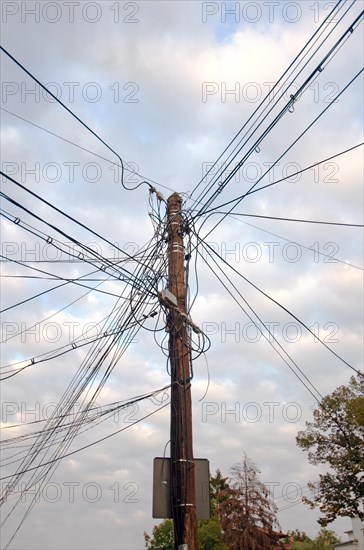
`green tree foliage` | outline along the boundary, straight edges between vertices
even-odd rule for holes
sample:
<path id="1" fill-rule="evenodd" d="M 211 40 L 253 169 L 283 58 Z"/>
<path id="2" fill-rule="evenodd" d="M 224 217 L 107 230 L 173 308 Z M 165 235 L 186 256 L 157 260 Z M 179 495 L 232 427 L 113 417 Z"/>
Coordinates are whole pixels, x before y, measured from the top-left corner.
<path id="1" fill-rule="evenodd" d="M 295 542 L 312 542 L 312 539 L 304 532 L 302 532 L 297 529 L 296 530 L 292 530 L 287 532 L 287 537 L 284 542 L 289 542 L 291 539 Z"/>
<path id="2" fill-rule="evenodd" d="M 310 482 L 309 486 L 314 493 L 314 497 L 302 499 L 312 508 L 318 505 L 324 516 L 319 519 L 321 526 L 326 526 L 340 516 L 357 517 L 364 519 L 363 501 L 364 497 L 364 376 L 360 374 L 350 379 L 349 385 L 339 387 L 331 394 L 325 397 L 314 412 L 314 421 L 306 423 L 306 430 L 299 432 L 296 439 L 298 444 L 304 451 L 308 451 L 308 461 L 314 465 L 323 464 L 330 467 L 331 471 L 320 475 L 318 485 Z"/>
<path id="3" fill-rule="evenodd" d="M 174 534 L 173 521 L 170 519 L 166 519 L 161 523 L 153 527 L 152 538 L 144 531 L 144 536 L 145 544 L 146 548 L 150 550 L 174 550 Z"/>
<path id="4" fill-rule="evenodd" d="M 215 516 L 210 519 L 198 522 L 198 532 L 199 550 L 228 550 L 228 546 L 224 543 L 222 530 L 220 522 L 218 518 Z M 170 519 L 166 519 L 158 525 L 154 526 L 153 531 L 151 536 L 144 532 L 145 547 L 149 550 L 174 550 L 174 536 L 173 521 Z"/>
<path id="5" fill-rule="evenodd" d="M 328 530 L 324 528 L 322 528 L 317 536 L 314 540 L 314 545 L 313 550 L 332 550 L 335 544 L 340 543 L 340 540 L 332 530 Z"/>
<path id="6" fill-rule="evenodd" d="M 297 529 L 293 530 L 287 531 L 287 537 L 282 541 L 285 545 L 290 544 L 293 542 L 293 546 L 290 546 L 291 550 L 303 550 L 307 548 L 307 543 L 312 543 L 312 539 L 304 532 L 302 532 Z"/>
<path id="7" fill-rule="evenodd" d="M 200 521 L 198 524 L 198 532 L 199 550 L 228 550 L 228 546 L 225 544 L 221 524 L 217 516 L 212 516 L 209 520 L 205 521 Z"/>
<path id="8" fill-rule="evenodd" d="M 256 466 L 245 454 L 241 463 L 237 464 L 231 469 L 232 479 L 228 488 L 222 492 L 223 499 L 216 507 L 216 512 L 219 517 L 224 533 L 224 537 L 229 549 L 234 550 L 270 550 L 277 545 L 277 537 L 273 530 L 274 526 L 278 526 L 276 515 L 276 507 L 269 497 L 269 489 L 257 478 L 260 472 Z"/>
<path id="9" fill-rule="evenodd" d="M 339 543 L 340 540 L 333 531 L 322 528 L 316 538 L 312 540 L 304 533 L 300 533 L 299 531 L 289 532 L 289 537 L 295 541 L 292 547 L 292 550 L 333 550 L 335 544 Z"/>
<path id="10" fill-rule="evenodd" d="M 217 468 L 215 476 L 210 476 L 210 500 L 211 518 L 208 520 L 198 522 L 198 532 L 199 550 L 229 550 L 224 541 L 223 532 L 219 517 L 216 513 L 216 508 L 226 497 L 226 490 L 229 489 L 228 477 L 223 477 L 220 470 Z"/>
<path id="11" fill-rule="evenodd" d="M 223 477 L 220 470 L 217 468 L 215 476 L 210 476 L 210 498 L 211 514 L 213 515 L 215 512 L 216 506 L 222 502 L 226 497 L 226 490 L 229 489 L 228 477 Z"/>

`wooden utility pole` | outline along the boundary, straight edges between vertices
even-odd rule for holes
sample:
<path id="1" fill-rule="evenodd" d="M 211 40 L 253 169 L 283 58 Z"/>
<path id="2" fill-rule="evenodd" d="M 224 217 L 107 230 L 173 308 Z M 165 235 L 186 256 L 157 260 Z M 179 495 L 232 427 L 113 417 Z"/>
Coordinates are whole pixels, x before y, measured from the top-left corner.
<path id="1" fill-rule="evenodd" d="M 184 229 L 181 210 L 182 200 L 179 194 L 175 193 L 168 198 L 168 248 L 169 290 L 177 300 L 177 306 L 171 305 L 170 309 L 169 330 L 169 350 L 171 374 L 171 432 L 170 436 L 171 460 L 171 491 L 175 539 L 175 550 L 197 550 L 197 531 L 195 485 L 195 475 L 193 454 L 192 433 L 191 378 L 191 360 L 186 312 L 185 254 L 183 236 Z"/>

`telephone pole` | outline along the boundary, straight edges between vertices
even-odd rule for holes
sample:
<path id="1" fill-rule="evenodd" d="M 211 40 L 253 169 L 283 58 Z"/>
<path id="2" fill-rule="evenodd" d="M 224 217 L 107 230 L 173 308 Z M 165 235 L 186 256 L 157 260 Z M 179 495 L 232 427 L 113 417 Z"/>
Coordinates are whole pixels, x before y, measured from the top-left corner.
<path id="1" fill-rule="evenodd" d="M 170 461 L 171 471 L 171 497 L 174 523 L 175 543 L 175 550 L 197 550 L 197 530 L 195 484 L 195 474 L 193 454 L 192 431 L 191 376 L 191 357 L 189 345 L 189 331 L 186 321 L 186 299 L 185 254 L 183 237 L 184 229 L 181 210 L 182 200 L 180 195 L 173 193 L 168 200 L 168 252 L 169 290 L 177 300 L 177 305 L 171 305 L 169 317 L 169 351 L 171 374 L 171 427 L 170 440 L 171 457 Z"/>

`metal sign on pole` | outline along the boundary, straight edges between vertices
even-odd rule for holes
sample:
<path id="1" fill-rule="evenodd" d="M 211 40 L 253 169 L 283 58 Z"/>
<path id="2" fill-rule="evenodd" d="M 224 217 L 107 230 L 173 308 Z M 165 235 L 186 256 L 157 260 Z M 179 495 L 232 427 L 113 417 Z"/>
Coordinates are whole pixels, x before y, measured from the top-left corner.
<path id="1" fill-rule="evenodd" d="M 173 518 L 172 504 L 171 499 L 171 483 L 170 460 L 168 457 L 157 457 L 154 459 L 153 472 L 153 518 Z M 196 512 L 197 520 L 206 520 L 210 518 L 210 506 L 209 461 L 206 459 L 194 458 L 195 470 Z"/>

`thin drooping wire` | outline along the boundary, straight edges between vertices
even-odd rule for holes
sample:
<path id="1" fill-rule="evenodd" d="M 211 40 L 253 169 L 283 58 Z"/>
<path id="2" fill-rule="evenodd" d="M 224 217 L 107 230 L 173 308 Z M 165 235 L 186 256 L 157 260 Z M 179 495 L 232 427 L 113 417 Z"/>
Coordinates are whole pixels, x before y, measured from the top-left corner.
<path id="1" fill-rule="evenodd" d="M 303 249 L 312 252 L 319 257 L 324 258 L 324 262 L 331 263 L 340 263 L 346 265 L 362 271 L 364 270 L 363 266 L 359 266 L 341 259 L 331 254 L 327 254 L 321 250 L 317 250 L 311 247 L 305 245 L 301 243 L 296 240 L 294 242 L 290 239 L 281 235 L 240 219 L 239 217 L 235 217 L 235 213 L 231 214 L 231 213 L 227 215 L 232 219 L 233 219 L 248 226 L 278 238 L 289 243 L 296 245 L 301 249 Z M 209 216 L 215 215 L 213 211 Z"/>
<path id="2" fill-rule="evenodd" d="M 7 368 L 10 370 L 1 373 L 0 381 L 4 381 L 15 376 L 20 373 L 35 365 L 44 363 L 65 355 L 77 349 L 78 350 L 81 348 L 99 341 L 112 335 L 116 335 L 120 332 L 119 329 L 107 331 L 93 338 L 86 340 L 86 338 L 82 336 L 75 340 L 51 352 L 46 352 L 32 358 L 2 366 L 0 370 Z M 139 320 L 126 326 L 124 330 L 128 330 L 136 326 L 141 324 Z M 27 361 L 29 361 L 29 363 L 21 367 L 14 369 L 17 364 L 22 364 Z M 151 313 L 148 317 L 152 317 Z M 148 316 L 146 316 L 143 320 L 145 320 Z M 93 327 L 96 328 L 97 324 Z M 85 340 L 80 342 L 81 339 Z"/>
<path id="3" fill-rule="evenodd" d="M 261 294 L 270 300 L 294 319 L 313 336 L 331 353 L 343 363 L 351 369 L 356 373 L 361 375 L 360 371 L 359 371 L 344 359 L 331 348 L 322 340 L 300 319 L 291 311 L 286 307 L 265 292 L 256 285 L 236 269 L 230 264 L 212 247 L 197 235 L 197 237 L 200 243 L 205 249 L 209 249 L 211 255 L 215 256 L 237 275 L 241 278 Z"/>
<path id="4" fill-rule="evenodd" d="M 88 412 L 96 411 L 95 416 L 107 414 L 111 411 L 116 411 L 120 408 L 126 408 L 140 399 L 147 399 L 157 394 L 170 388 L 170 384 L 158 390 L 144 394 L 136 396 L 130 399 L 117 401 L 103 405 L 99 405 L 89 408 Z M 41 424 L 46 422 L 47 418 L 46 418 L 15 424 L 0 426 L 0 430 L 19 428 L 36 424 Z M 8 442 L 15 441 L 32 436 L 37 432 L 32 432 L 25 435 L 16 436 L 8 440 L 2 440 L 0 443 L 2 445 Z M 75 412 L 70 412 L 67 414 L 63 414 L 56 417 L 57 418 L 68 418 L 73 416 Z"/>
<path id="5" fill-rule="evenodd" d="M 237 216 L 254 218 L 265 219 L 280 221 L 296 222 L 300 223 L 315 224 L 320 224 L 334 226 L 363 228 L 364 226 L 363 224 L 344 223 L 338 222 L 334 222 L 314 220 L 303 219 L 291 218 L 280 217 L 268 216 L 256 214 L 238 213 L 234 212 L 233 216 L 235 217 Z M 215 214 L 224 214 L 227 212 L 214 211 Z"/>
<path id="6" fill-rule="evenodd" d="M 273 182 L 252 190 L 248 192 L 248 196 L 263 189 L 270 187 L 306 171 L 315 167 L 324 162 L 326 162 L 356 149 L 363 146 L 364 143 L 362 142 L 341 152 L 331 156 L 324 160 L 309 166 L 300 171 L 293 173 L 286 177 L 280 179 Z"/>
<path id="7" fill-rule="evenodd" d="M 323 396 L 312 383 L 302 370 L 281 345 L 270 330 L 246 300 L 218 263 L 217 263 L 216 258 L 212 258 L 215 264 L 229 283 L 252 312 L 253 314 L 264 327 L 267 332 L 278 345 L 283 352 L 307 381 L 313 389 L 320 396 L 319 400 L 312 391 L 282 355 L 279 350 L 276 349 L 268 337 L 266 337 L 260 326 L 256 323 L 228 288 L 210 265 L 208 266 L 234 300 L 254 324 L 259 332 L 263 335 L 268 342 L 283 360 L 291 370 L 306 388 L 309 392 L 324 410 L 329 413 L 335 423 L 345 439 L 348 445 L 350 446 L 350 438 L 347 433 L 345 424 L 343 425 L 342 420 L 336 413 L 327 409 L 323 402 Z M 364 376 L 360 371 L 356 371 L 357 375 Z M 201 252 L 198 253 L 202 256 Z M 219 258 L 218 254 L 215 255 Z M 206 262 L 205 258 L 202 259 Z"/>
<path id="8" fill-rule="evenodd" d="M 13 112 L 8 110 L 3 107 L 0 107 L 1 110 L 41 130 L 65 142 L 93 155 L 94 156 L 106 161 L 115 166 L 121 167 L 117 162 L 112 161 L 101 155 L 84 147 L 53 132 Z M 155 186 L 161 187 L 169 191 L 173 192 L 174 190 L 141 174 L 130 166 L 135 163 L 132 162 L 128 163 L 124 162 L 124 171 L 130 172 L 130 173 L 135 175 Z"/>
<path id="9" fill-rule="evenodd" d="M 252 307 L 218 264 L 214 256 L 212 259 L 228 282 L 233 288 L 240 298 L 246 305 L 261 324 L 260 326 L 239 301 L 233 293 L 223 281 L 214 268 L 209 263 L 207 259 L 202 256 L 200 250 L 197 251 L 199 253 L 208 267 L 249 319 L 255 326 L 260 333 L 276 352 L 304 386 L 313 398 L 319 401 L 323 397 L 319 391 L 298 365 L 283 347 L 266 324 L 262 320 Z M 268 337 L 264 332 L 261 327 L 262 325 L 266 331 L 268 335 Z M 273 343 L 275 343 L 280 349 L 280 350 L 275 347 Z M 306 382 L 302 379 L 301 375 L 305 378 Z M 292 367 L 292 363 L 297 370 L 297 371 Z M 311 387 L 311 388 L 306 384 L 308 383 Z M 271 337 L 273 341 L 269 338 Z"/>
<path id="10" fill-rule="evenodd" d="M 110 266 L 113 262 L 116 266 L 120 266 L 123 262 L 127 263 L 133 261 L 140 261 L 141 254 L 139 253 L 122 258 L 119 257 L 117 262 L 107 258 L 95 251 L 91 255 L 90 250 L 94 250 L 80 243 L 79 239 L 71 238 L 72 242 L 78 246 L 79 250 L 56 238 L 26 222 L 17 216 L 1 209 L 0 214 L 6 219 L 18 227 L 45 242 L 47 246 L 52 247 L 63 255 L 67 257 L 67 262 L 78 260 L 84 263 L 89 263 L 94 266 L 95 265 L 91 260 L 96 258 L 97 261 L 101 261 Z M 19 203 L 4 193 L 0 192 L 1 196 L 16 207 L 29 213 L 33 214 Z M 49 226 L 45 219 L 34 216 L 43 223 Z M 120 279 L 120 274 L 118 278 L 115 274 L 114 277 Z M 60 232 L 57 228 L 56 232 Z"/>
<path id="11" fill-rule="evenodd" d="M 13 56 L 7 51 L 4 47 L 0 46 L 0 50 L 2 51 L 19 67 L 57 102 L 59 104 L 73 117 L 83 126 L 95 137 L 108 149 L 117 157 L 120 163 L 121 169 L 121 184 L 125 190 L 134 190 L 136 189 L 145 183 L 150 187 L 152 187 L 150 183 L 144 180 L 134 187 L 130 188 L 126 187 L 124 183 L 124 162 L 119 154 L 108 144 L 103 140 L 99 134 L 98 134 L 68 107 L 54 94 L 48 89 L 28 70 Z"/>
<path id="12" fill-rule="evenodd" d="M 59 280 L 65 280 L 62 277 L 54 275 L 55 276 L 45 277 L 38 276 L 22 275 L 11 275 L 1 274 L 0 272 L 0 278 L 18 279 L 22 279 L 45 280 L 50 280 L 54 281 Z M 103 278 L 95 278 L 86 277 L 82 276 L 82 280 L 88 282 L 106 282 L 110 280 L 111 279 Z M 91 291 L 95 289 L 92 287 L 88 287 Z M 4 257 L 5 258 L 4 262 L 8 258 Z M 111 293 L 111 295 L 113 295 L 114 296 L 115 295 Z"/>
<path id="13" fill-rule="evenodd" d="M 19 227 L 42 239 L 48 246 L 52 246 L 63 253 L 67 254 L 71 257 L 80 257 L 80 253 L 76 251 L 73 253 L 68 250 L 70 247 L 58 240 L 43 233 L 22 221 L 17 217 L 0 211 L 0 215 L 13 222 Z M 87 288 L 91 287 L 80 282 L 81 277 L 76 279 L 72 278 L 58 277 L 53 278 L 63 281 L 63 283 L 20 302 L 2 310 L 2 312 L 27 302 L 32 299 L 70 283 Z M 109 262 L 110 265 L 116 273 L 109 274 L 109 279 L 112 275 L 116 280 L 120 280 L 120 274 L 117 276 L 118 269 L 123 260 L 119 260 L 118 262 Z M 16 260 L 12 258 L 8 258 L 8 261 L 40 272 L 52 276 L 53 274 L 24 264 L 20 261 Z M 96 270 L 86 274 L 86 277 L 95 273 L 101 269 L 105 272 L 106 270 L 104 262 L 102 265 L 103 269 L 89 259 L 83 256 L 83 261 L 88 263 L 98 268 Z M 145 262 L 150 251 L 148 247 L 145 251 L 145 246 L 138 254 L 138 261 Z M 115 296 L 118 296 L 113 293 L 99 289 L 101 283 L 93 288 L 98 292 Z M 97 253 L 96 261 L 104 261 L 104 257 Z M 135 261 L 136 256 L 134 256 L 132 261 Z M 81 249 L 83 245 L 79 244 Z M 123 261 L 129 261 L 129 258 Z M 2 254 L 1 258 L 5 258 Z M 12 216 L 15 219 L 11 219 Z"/>
<path id="14" fill-rule="evenodd" d="M 264 189 L 271 187 L 305 172 L 306 171 L 322 164 L 340 156 L 356 149 L 363 146 L 364 144 L 363 142 L 347 149 L 311 165 L 303 169 L 288 175 L 275 181 L 257 188 L 251 190 L 247 192 L 244 196 L 248 196 Z M 234 202 L 235 202 L 236 198 L 226 202 L 206 211 L 205 215 L 215 211 L 216 210 L 224 207 Z"/>

